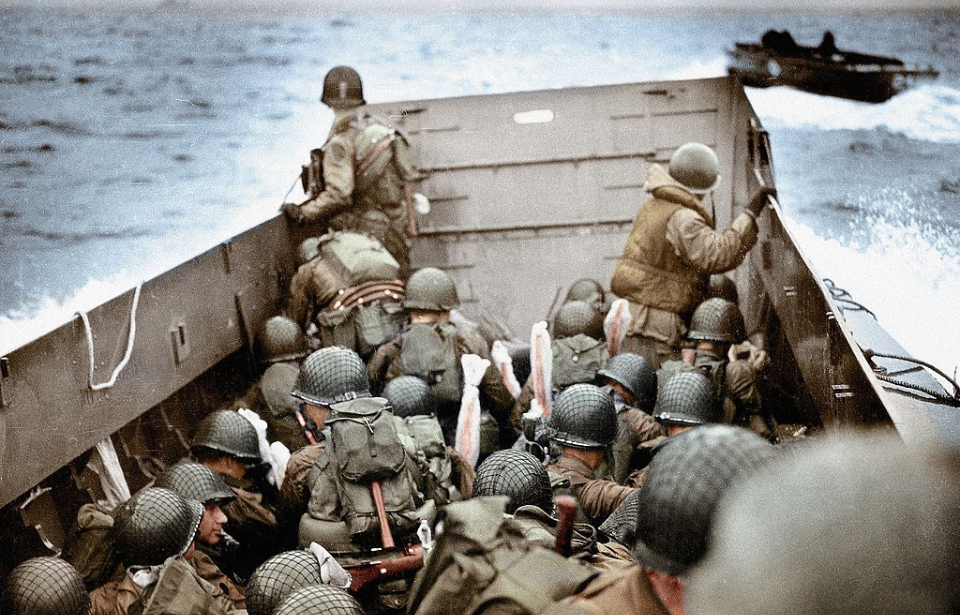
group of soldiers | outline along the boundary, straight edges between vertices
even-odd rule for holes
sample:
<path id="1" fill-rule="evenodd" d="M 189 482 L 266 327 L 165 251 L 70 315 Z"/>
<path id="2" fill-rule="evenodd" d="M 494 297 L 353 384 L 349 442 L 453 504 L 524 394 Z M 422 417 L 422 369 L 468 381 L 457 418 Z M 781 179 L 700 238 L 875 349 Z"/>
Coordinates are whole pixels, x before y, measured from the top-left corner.
<path id="1" fill-rule="evenodd" d="M 534 325 L 529 346 L 503 339 L 461 314 L 455 280 L 438 268 L 410 269 L 405 236 L 415 171 L 397 147 L 403 136 L 362 122 L 363 89 L 354 70 L 340 66 L 327 73 L 322 98 L 337 114 L 330 140 L 305 179 L 316 189 L 307 202 L 282 208 L 293 221 L 326 221 L 329 233 L 305 241 L 282 313 L 265 322 L 256 340 L 263 376 L 241 399 L 197 423 L 188 457 L 164 469 L 152 483 L 112 510 L 93 504 L 84 507 L 63 558 L 28 559 L 9 574 L 0 603 L 2 613 L 127 614 L 502 613 L 951 613 L 960 608 L 960 476 L 957 456 L 922 446 L 907 447 L 890 435 L 843 434 L 835 438 L 791 438 L 761 399 L 763 372 L 777 367 L 748 338 L 734 283 L 722 273 L 736 267 L 756 240 L 756 225 L 771 192 L 761 189 L 728 228 L 718 232 L 701 202 L 718 182 L 719 164 L 710 147 L 691 143 L 678 149 L 666 169 L 652 164 L 644 187 L 652 197 L 641 209 L 610 284 L 615 300 L 598 280 L 576 280 L 549 323 Z M 361 189 L 381 155 L 392 156 L 393 171 L 372 178 L 391 184 L 372 197 Z"/>

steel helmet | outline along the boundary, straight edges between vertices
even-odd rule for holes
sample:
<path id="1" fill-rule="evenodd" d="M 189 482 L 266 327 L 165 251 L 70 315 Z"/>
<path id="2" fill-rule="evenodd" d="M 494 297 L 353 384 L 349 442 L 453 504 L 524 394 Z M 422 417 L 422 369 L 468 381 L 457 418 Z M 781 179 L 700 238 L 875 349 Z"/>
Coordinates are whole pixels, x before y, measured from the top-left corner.
<path id="1" fill-rule="evenodd" d="M 449 311 L 455 309 L 459 306 L 459 298 L 453 279 L 445 272 L 437 268 L 430 267 L 417 270 L 407 282 L 403 306 L 408 309 L 431 311 Z"/>
<path id="2" fill-rule="evenodd" d="M 0 612 L 9 615 L 89 615 L 91 606 L 89 597 L 80 574 L 71 564 L 57 557 L 36 557 L 25 561 L 14 568 L 7 577 L 2 597 L 0 601 Z"/>
<path id="3" fill-rule="evenodd" d="M 551 435 L 551 439 L 569 447 L 585 449 L 605 448 L 611 444 L 616 437 L 618 429 L 617 415 L 612 396 L 592 384 L 576 384 L 566 389 L 559 395 L 549 421 L 549 427 L 556 432 Z"/>
<path id="4" fill-rule="evenodd" d="M 560 307 L 553 319 L 552 334 L 554 339 L 560 339 L 574 336 L 578 334 L 584 334 L 598 340 L 603 338 L 603 315 L 592 305 L 583 301 L 571 301 Z"/>
<path id="5" fill-rule="evenodd" d="M 639 355 L 631 353 L 621 353 L 609 359 L 604 367 L 597 372 L 598 380 L 603 377 L 608 378 L 618 383 L 637 399 L 636 404 L 642 408 L 650 408 L 657 401 L 657 375 L 646 359 Z"/>
<path id="6" fill-rule="evenodd" d="M 403 418 L 414 416 L 434 414 L 435 402 L 428 384 L 419 377 L 411 375 L 405 375 L 392 379 L 384 388 L 382 396 L 390 402 L 395 416 Z"/>
<path id="7" fill-rule="evenodd" d="M 737 288 L 732 279 L 723 274 L 715 274 L 710 276 L 707 298 L 722 298 L 735 304 L 739 304 L 739 297 Z"/>
<path id="8" fill-rule="evenodd" d="M 596 280 L 587 278 L 583 278 L 575 281 L 570 287 L 565 298 L 565 302 L 574 301 L 583 301 L 592 305 L 603 306 L 605 299 L 605 294 L 602 285 Z"/>
<path id="9" fill-rule="evenodd" d="M 356 352 L 345 348 L 335 346 L 320 349 L 309 355 L 300 367 L 300 372 L 295 385 L 290 394 L 294 397 L 313 405 L 326 406 L 351 399 L 370 396 L 367 370 L 362 360 Z"/>
<path id="10" fill-rule="evenodd" d="M 713 514 L 721 497 L 739 474 L 754 470 L 777 455 L 773 446 L 755 433 L 747 429 L 728 425 L 709 425 L 695 428 L 668 440 L 650 463 L 647 478 L 638 495 L 637 518 L 633 556 L 643 566 L 671 576 L 682 576 L 701 559 L 706 551 Z"/>
<path id="11" fill-rule="evenodd" d="M 359 74 L 352 68 L 345 66 L 336 66 L 327 73 L 324 79 L 321 102 L 333 108 L 347 108 L 366 104 L 363 95 L 362 84 Z"/>
<path id="12" fill-rule="evenodd" d="M 205 465 L 189 460 L 181 460 L 164 471 L 156 480 L 154 486 L 169 489 L 183 498 L 198 501 L 205 505 L 213 503 L 224 504 L 236 498 L 236 493 L 224 482 L 222 478 Z"/>
<path id="13" fill-rule="evenodd" d="M 665 424 L 698 425 L 718 422 L 720 417 L 720 406 L 712 383 L 704 374 L 694 370 L 675 373 L 665 384 L 659 394 L 653 417 Z"/>
<path id="14" fill-rule="evenodd" d="M 720 178 L 720 167 L 716 153 L 709 147 L 703 144 L 692 142 L 680 146 L 674 153 L 669 162 L 669 175 L 684 186 L 693 194 L 705 194 L 714 190 L 719 182 Z"/>
<path id="15" fill-rule="evenodd" d="M 636 529 L 640 493 L 639 489 L 630 493 L 613 513 L 598 527 L 599 531 L 609 538 L 628 548 L 634 544 L 634 533 Z"/>
<path id="16" fill-rule="evenodd" d="M 195 453 L 200 449 L 208 449 L 229 455 L 249 463 L 256 463 L 261 461 L 259 439 L 255 428 L 248 420 L 235 411 L 231 410 L 219 410 L 210 414 L 199 423 L 195 432 L 191 446 L 191 450 Z"/>
<path id="17" fill-rule="evenodd" d="M 722 298 L 711 298 L 701 303 L 695 310 L 691 318 L 690 329 L 687 336 L 689 340 L 734 343 L 740 343 L 745 337 L 745 328 L 743 316 L 736 304 Z"/>
<path id="18" fill-rule="evenodd" d="M 286 597 L 272 614 L 275 615 L 306 615 L 315 614 L 336 615 L 365 615 L 363 609 L 354 597 L 344 590 L 330 585 L 319 584 L 305 587 L 297 590 Z"/>
<path id="19" fill-rule="evenodd" d="M 321 571 L 317 557 L 311 552 L 304 550 L 295 550 L 280 553 L 266 560 L 254 571 L 247 582 L 245 595 L 247 611 L 251 615 L 272 615 L 280 603 L 289 595 L 300 588 L 322 583 Z"/>
<path id="20" fill-rule="evenodd" d="M 204 512 L 204 506 L 199 501 L 184 499 L 169 489 L 152 487 L 137 493 L 121 506 L 115 518 L 114 531 L 117 553 L 124 566 L 154 566 L 162 564 L 167 558 L 185 553 L 194 540 Z"/>
<path id="21" fill-rule="evenodd" d="M 266 321 L 257 337 L 257 354 L 262 363 L 273 363 L 285 361 L 295 361 L 307 356 L 309 352 L 309 347 L 307 339 L 299 325 L 290 318 L 283 316 L 274 316 Z"/>
<path id="22" fill-rule="evenodd" d="M 480 464 L 477 470 L 473 496 L 505 495 L 509 497 L 505 512 L 512 515 L 520 506 L 533 505 L 549 513 L 553 510 L 553 496 L 550 482 L 545 466 L 532 454 L 517 450 L 500 450 L 492 454 Z"/>
<path id="23" fill-rule="evenodd" d="M 320 251 L 321 241 L 320 237 L 309 237 L 300 243 L 298 247 L 297 260 L 298 267 L 311 261 L 320 255 Z"/>

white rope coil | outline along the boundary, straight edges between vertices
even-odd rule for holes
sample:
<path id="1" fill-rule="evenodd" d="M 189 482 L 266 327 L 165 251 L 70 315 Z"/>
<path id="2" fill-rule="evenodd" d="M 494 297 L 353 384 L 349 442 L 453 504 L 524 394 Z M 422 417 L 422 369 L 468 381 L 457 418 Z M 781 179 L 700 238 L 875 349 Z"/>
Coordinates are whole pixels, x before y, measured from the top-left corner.
<path id="1" fill-rule="evenodd" d="M 98 384 L 94 384 L 95 359 L 93 335 L 87 312 L 78 310 L 75 315 L 80 317 L 84 325 L 89 357 L 89 376 L 88 380 L 89 388 L 93 391 L 98 391 L 110 388 L 114 385 L 118 377 L 131 358 L 136 334 L 136 315 L 143 281 L 136 286 L 132 302 L 127 346 L 124 356 L 113 372 L 109 381 Z"/>

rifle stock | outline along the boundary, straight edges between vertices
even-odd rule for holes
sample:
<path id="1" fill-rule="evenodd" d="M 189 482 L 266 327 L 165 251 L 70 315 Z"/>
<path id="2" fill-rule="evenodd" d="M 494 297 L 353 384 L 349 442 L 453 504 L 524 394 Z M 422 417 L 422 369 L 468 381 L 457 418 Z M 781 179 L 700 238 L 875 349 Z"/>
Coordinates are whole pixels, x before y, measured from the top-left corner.
<path id="1" fill-rule="evenodd" d="M 362 590 L 366 585 L 385 578 L 399 576 L 407 572 L 416 571 L 423 567 L 424 560 L 421 545 L 410 545 L 403 550 L 404 555 L 395 558 L 363 563 L 353 566 L 345 567 L 352 577 L 352 581 L 349 591 L 356 592 Z"/>

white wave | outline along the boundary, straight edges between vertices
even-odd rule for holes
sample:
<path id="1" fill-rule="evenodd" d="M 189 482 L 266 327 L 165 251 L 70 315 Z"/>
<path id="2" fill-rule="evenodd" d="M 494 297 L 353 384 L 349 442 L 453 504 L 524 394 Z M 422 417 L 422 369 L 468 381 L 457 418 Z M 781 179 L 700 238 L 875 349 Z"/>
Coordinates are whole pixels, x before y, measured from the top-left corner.
<path id="1" fill-rule="evenodd" d="M 896 96 L 884 103 L 873 104 L 811 94 L 784 87 L 764 89 L 747 88 L 748 96 L 756 111 L 766 125 L 794 128 L 810 127 L 826 130 L 849 129 L 873 129 L 883 127 L 893 132 L 902 133 L 912 138 L 942 143 L 960 143 L 960 90 L 937 85 L 923 85 Z"/>
<path id="2" fill-rule="evenodd" d="M 666 75 L 661 75 L 653 78 L 659 79 L 672 80 L 699 79 L 726 76 L 726 60 L 722 57 L 717 57 L 710 61 L 696 60 L 674 70 L 669 71 Z"/>
<path id="3" fill-rule="evenodd" d="M 868 219 L 859 227 L 864 230 L 861 236 L 842 240 L 821 238 L 811 227 L 791 219 L 787 220 L 804 252 L 812 261 L 819 275 L 833 279 L 839 286 L 849 291 L 854 299 L 875 313 L 880 324 L 915 357 L 928 361 L 952 376 L 960 364 L 960 328 L 956 327 L 954 309 L 960 302 L 960 232 L 952 232 L 916 221 L 914 217 L 893 215 Z"/>

